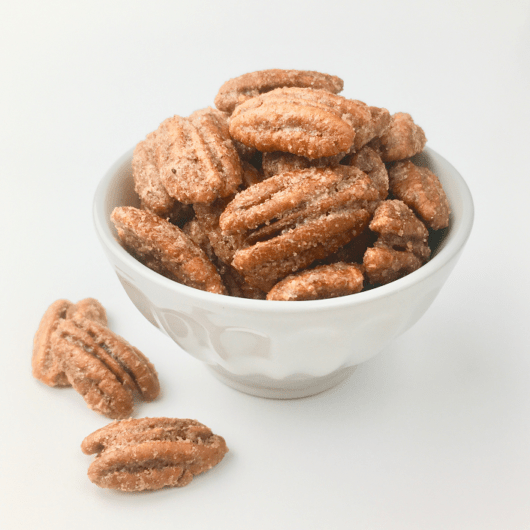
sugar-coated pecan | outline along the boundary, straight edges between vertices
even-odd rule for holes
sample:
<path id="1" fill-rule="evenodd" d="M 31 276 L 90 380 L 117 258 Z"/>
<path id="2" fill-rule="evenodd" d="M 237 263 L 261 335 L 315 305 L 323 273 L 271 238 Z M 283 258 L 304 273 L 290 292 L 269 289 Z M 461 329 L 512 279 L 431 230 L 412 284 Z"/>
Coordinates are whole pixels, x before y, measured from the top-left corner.
<path id="1" fill-rule="evenodd" d="M 111 418 L 121 418 L 129 416 L 133 409 L 133 398 L 136 394 L 146 401 L 151 401 L 158 396 L 160 389 L 157 373 L 153 366 L 145 356 L 136 348 L 102 324 L 82 317 L 74 317 L 70 319 L 64 319 L 57 327 L 52 337 L 52 345 L 62 368 L 69 382 L 82 396 L 91 409 Z"/>
<path id="2" fill-rule="evenodd" d="M 164 121 L 156 132 L 155 158 L 162 184 L 170 196 L 185 204 L 201 202 L 211 202 L 217 198 L 232 195 L 241 183 L 241 166 L 239 157 L 228 132 L 227 115 L 212 107 L 193 112 L 188 118 L 175 116 Z"/>
<path id="3" fill-rule="evenodd" d="M 380 198 L 383 200 L 387 198 L 389 187 L 389 179 L 385 164 L 382 162 L 381 158 L 375 150 L 367 146 L 365 146 L 353 155 L 349 156 L 348 164 L 356 167 L 368 174 L 378 189 Z"/>
<path id="4" fill-rule="evenodd" d="M 378 140 L 381 157 L 384 162 L 403 160 L 421 152 L 425 145 L 427 140 L 423 129 L 415 123 L 409 113 L 397 113 L 392 115 L 390 124 Z"/>
<path id="5" fill-rule="evenodd" d="M 302 271 L 287 277 L 275 285 L 267 295 L 267 300 L 295 301 L 324 299 L 348 295 L 360 292 L 363 287 L 363 275 L 361 266 L 339 262 L 329 265 L 323 265 L 310 270 Z"/>
<path id="6" fill-rule="evenodd" d="M 51 339 L 52 335 L 63 320 L 75 317 L 83 317 L 100 323 L 105 326 L 107 325 L 107 318 L 105 309 L 98 301 L 92 298 L 88 298 L 73 304 L 67 300 L 58 300 L 51 304 L 43 316 L 40 323 L 34 339 L 32 362 L 33 376 L 49 386 L 65 387 L 70 385 L 62 367 L 60 360 L 54 350 Z"/>
<path id="7" fill-rule="evenodd" d="M 143 208 L 161 217 L 166 218 L 170 216 L 177 202 L 175 198 L 170 196 L 161 181 L 159 168 L 157 163 L 155 150 L 157 145 L 158 131 L 148 134 L 145 140 L 138 143 L 135 148 L 132 160 L 132 172 L 135 185 L 135 190 L 141 201 Z"/>
<path id="8" fill-rule="evenodd" d="M 177 282 L 199 289 L 220 294 L 226 294 L 218 273 L 204 252 L 177 227 L 166 221 L 148 212 L 131 207 L 119 207 L 114 209 L 111 218 L 116 227 L 119 236 L 124 246 L 134 257 L 153 270 Z"/>
<path id="9" fill-rule="evenodd" d="M 99 487 L 129 491 L 157 490 L 167 486 L 185 486 L 197 475 L 210 469 L 221 461 L 228 450 L 225 440 L 220 436 L 213 434 L 209 428 L 195 420 L 164 418 L 144 418 L 116 421 L 94 432 L 83 440 L 81 447 L 84 454 L 98 454 L 89 467 L 88 478 Z"/>
<path id="10" fill-rule="evenodd" d="M 427 244 L 428 232 L 424 224 L 420 221 L 406 204 L 398 200 L 389 200 L 381 203 L 376 210 L 369 226 L 371 230 L 378 233 L 379 237 L 373 248 L 367 249 L 363 261 L 367 277 L 372 284 L 383 284 L 388 283 L 408 274 L 423 265 L 430 255 L 430 249 Z"/>
<path id="11" fill-rule="evenodd" d="M 371 284 L 387 284 L 411 273 L 415 271 L 422 266 L 423 261 L 414 254 L 407 251 L 401 251 L 382 246 L 376 247 L 368 248 L 365 253 L 363 262 L 367 277 Z"/>
<path id="12" fill-rule="evenodd" d="M 267 291 L 280 279 L 331 254 L 362 232 L 367 225 L 371 215 L 379 201 L 379 192 L 369 176 L 355 167 L 339 166 L 333 168 L 313 168 L 276 175 L 240 193 L 228 205 L 218 221 L 223 233 L 244 235 L 246 245 L 235 253 L 232 264 L 251 285 Z"/>
<path id="13" fill-rule="evenodd" d="M 391 191 L 395 197 L 401 200 L 411 208 L 423 221 L 429 227 L 435 230 L 446 228 L 449 223 L 450 208 L 446 195 L 437 176 L 427 168 L 417 166 L 409 160 L 395 163 L 389 172 Z"/>
<path id="14" fill-rule="evenodd" d="M 313 71 L 270 69 L 243 74 L 224 83 L 221 87 L 215 99 L 215 103 L 218 109 L 232 114 L 236 106 L 251 98 L 278 88 L 287 87 L 294 87 L 318 89 L 337 94 L 343 89 L 343 81 L 338 77 Z"/>
<path id="15" fill-rule="evenodd" d="M 347 151 L 352 146 L 356 132 L 353 123 L 359 114 L 366 114 L 370 120 L 370 112 L 359 103 L 325 91 L 302 88 L 280 88 L 253 98 L 238 106 L 230 119 L 230 133 L 232 137 L 263 152 L 280 151 L 292 153 L 312 159 L 331 156 Z"/>
<path id="16" fill-rule="evenodd" d="M 225 208 L 219 219 L 219 224 L 223 233 L 252 233 L 251 239 L 256 241 L 289 228 L 297 222 L 334 211 L 338 211 L 345 207 L 351 207 L 355 209 L 366 208 L 373 212 L 379 199 L 379 191 L 370 177 L 356 167 L 337 166 L 332 168 L 312 168 L 284 173 L 274 176 L 238 194 Z"/>

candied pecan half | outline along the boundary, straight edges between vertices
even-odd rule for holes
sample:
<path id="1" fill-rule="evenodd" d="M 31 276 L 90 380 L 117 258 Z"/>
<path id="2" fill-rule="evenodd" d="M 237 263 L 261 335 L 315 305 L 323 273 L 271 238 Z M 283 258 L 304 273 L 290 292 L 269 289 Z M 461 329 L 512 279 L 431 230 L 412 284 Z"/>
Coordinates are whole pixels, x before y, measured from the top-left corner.
<path id="1" fill-rule="evenodd" d="M 354 166 L 358 168 L 362 171 L 368 174 L 379 190 L 380 194 L 380 199 L 384 200 L 387 197 L 389 188 L 389 179 L 385 164 L 382 162 L 381 158 L 375 150 L 365 145 L 362 149 L 349 158 L 348 165 Z"/>
<path id="2" fill-rule="evenodd" d="M 49 386 L 66 387 L 70 385 L 61 365 L 60 361 L 52 345 L 51 336 L 63 320 L 79 317 L 86 318 L 107 326 L 107 316 L 104 308 L 96 299 L 88 298 L 73 304 L 67 300 L 58 300 L 51 304 L 43 316 L 40 323 L 34 339 L 32 362 L 32 368 L 33 376 Z"/>
<path id="3" fill-rule="evenodd" d="M 220 436 L 213 434 L 209 428 L 195 420 L 163 418 L 142 418 L 125 420 L 114 422 L 86 437 L 81 444 L 82 451 L 86 454 L 97 454 L 96 458 L 89 467 L 88 478 L 99 487 L 130 491 L 157 490 L 167 486 L 185 486 L 197 475 L 210 469 L 221 461 L 228 450 L 224 439 Z"/>
<path id="4" fill-rule="evenodd" d="M 355 167 L 339 166 L 333 168 L 300 170 L 276 175 L 240 193 L 228 205 L 218 221 L 223 233 L 244 235 L 246 245 L 235 253 L 232 264 L 251 285 L 267 291 L 279 280 L 292 273 L 311 264 L 315 260 L 324 258 L 355 237 L 364 230 L 379 200 L 379 192 L 370 177 Z"/>
<path id="5" fill-rule="evenodd" d="M 188 286 L 207 291 L 220 294 L 225 294 L 225 290 L 218 273 L 204 252 L 176 226 L 148 212 L 131 207 L 116 207 L 112 213 L 111 218 L 116 227 L 119 237 L 127 251 L 146 266 L 168 278 Z"/>
<path id="6" fill-rule="evenodd" d="M 383 134 L 379 137 L 379 147 L 383 161 L 388 162 L 400 160 L 410 157 L 421 152 L 425 146 L 427 140 L 424 132 L 422 128 L 415 124 L 410 114 L 401 112 L 392 115 L 390 124 Z"/>
<path id="7" fill-rule="evenodd" d="M 427 226 L 435 230 L 446 228 L 449 223 L 450 208 L 446 195 L 437 176 L 427 168 L 417 166 L 408 160 L 395 163 L 389 172 L 391 193 L 410 207 L 424 222 Z"/>
<path id="8" fill-rule="evenodd" d="M 267 300 L 295 301 L 324 299 L 349 295 L 360 292 L 363 287 L 363 274 L 360 266 L 339 262 L 329 265 L 323 265 L 310 270 L 306 270 L 289 276 L 275 285 L 267 295 Z"/>
<path id="9" fill-rule="evenodd" d="M 143 208 L 161 217 L 166 218 L 171 215 L 178 201 L 169 195 L 161 181 L 159 168 L 157 163 L 155 150 L 157 145 L 158 131 L 148 134 L 145 140 L 138 143 L 135 148 L 132 160 L 132 172 L 135 185 L 135 190 L 139 197 Z"/>
<path id="10" fill-rule="evenodd" d="M 378 233 L 379 237 L 373 248 L 367 249 L 363 261 L 368 280 L 373 284 L 386 284 L 410 273 L 417 269 L 426 262 L 430 255 L 430 249 L 427 244 L 428 232 L 424 224 L 420 221 L 406 204 L 398 200 L 389 200 L 381 203 L 376 210 L 369 226 L 371 230 Z"/>
<path id="11" fill-rule="evenodd" d="M 366 114 L 366 120 L 370 120 L 370 112 L 363 105 L 326 91 L 303 88 L 280 88 L 253 98 L 238 106 L 230 118 L 230 133 L 232 137 L 246 145 L 252 145 L 262 152 L 281 151 L 307 157 L 311 159 L 332 156 L 346 151 L 352 146 L 355 135 L 354 122 L 359 114 Z"/>
<path id="12" fill-rule="evenodd" d="M 133 396 L 138 393 L 144 401 L 151 401 L 158 396 L 160 389 L 157 373 L 154 367 L 144 355 L 122 338 L 100 323 L 81 317 L 62 320 L 52 336 L 52 345 L 62 368 L 69 382 L 82 397 L 91 409 L 111 418 L 121 418 L 129 416 L 133 409 Z"/>
<path id="13" fill-rule="evenodd" d="M 194 112 L 187 118 L 175 116 L 164 121 L 156 132 L 157 141 L 155 150 L 156 162 L 162 184 L 170 196 L 185 204 L 201 202 L 211 202 L 215 199 L 233 194 L 241 183 L 241 166 L 239 156 L 233 144 L 228 130 L 227 115 L 213 108 L 206 108 Z"/>
<path id="14" fill-rule="evenodd" d="M 343 81 L 338 77 L 313 71 L 271 69 L 248 73 L 225 82 L 221 87 L 215 99 L 215 105 L 222 111 L 232 113 L 236 106 L 251 98 L 281 87 L 292 87 L 309 88 L 323 90 L 336 94 L 343 90 Z"/>

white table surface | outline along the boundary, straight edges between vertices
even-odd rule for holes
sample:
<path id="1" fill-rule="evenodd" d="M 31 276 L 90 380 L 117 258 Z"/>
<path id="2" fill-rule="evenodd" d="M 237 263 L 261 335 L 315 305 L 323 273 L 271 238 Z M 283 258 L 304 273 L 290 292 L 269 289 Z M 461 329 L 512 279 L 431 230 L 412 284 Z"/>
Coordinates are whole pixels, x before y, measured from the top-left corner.
<path id="1" fill-rule="evenodd" d="M 530 426 L 529 239 L 530 9 L 528 1 L 381 1 L 363 2 L 270 0 L 266 2 L 50 0 L 46 2 L 22 0 L 0 6 L 0 155 L 2 250 L 0 259 L 2 366 L 0 373 L 0 528 L 5 529 L 271 529 L 530 529 Z M 466 178 L 475 200 L 476 218 L 471 238 L 454 272 L 426 315 L 385 351 L 363 364 L 343 385 L 317 396 L 293 401 L 266 400 L 245 395 L 224 386 L 142 317 L 126 296 L 98 244 L 92 224 L 91 203 L 96 184 L 113 161 L 170 116 L 211 105 L 219 86 L 230 77 L 265 68 L 313 69 L 341 76 L 345 82 L 344 95 L 395 111 L 408 111 L 425 130 L 431 147 L 447 158 Z M 126 494 L 100 489 L 88 481 L 85 472 L 92 459 L 79 451 L 82 438 L 109 421 L 89 410 L 73 389 L 50 389 L 31 377 L 30 362 L 33 337 L 44 309 L 57 298 L 77 299 L 96 296 L 108 309 L 111 327 L 147 354 L 160 372 L 163 393 L 156 402 L 138 407 L 137 416 L 196 417 L 226 439 L 231 451 L 221 464 L 186 487 L 143 494 Z"/>

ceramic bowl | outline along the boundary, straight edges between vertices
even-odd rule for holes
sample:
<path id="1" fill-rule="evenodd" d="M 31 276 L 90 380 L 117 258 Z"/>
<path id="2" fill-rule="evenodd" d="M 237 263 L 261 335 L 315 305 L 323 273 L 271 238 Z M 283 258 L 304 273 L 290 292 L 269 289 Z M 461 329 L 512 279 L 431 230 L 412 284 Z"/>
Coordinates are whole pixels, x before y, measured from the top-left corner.
<path id="1" fill-rule="evenodd" d="M 94 218 L 97 234 L 107 256 L 127 294 L 144 317 L 175 341 L 180 348 L 209 366 L 213 374 L 226 384 L 241 391 L 262 397 L 291 398 L 316 394 L 341 382 L 361 363 L 371 358 L 414 324 L 428 309 L 457 263 L 472 228 L 474 214 L 472 198 L 466 183 L 452 165 L 429 147 L 413 161 L 431 169 L 439 178 L 446 192 L 451 208 L 450 225 L 438 242 L 430 261 L 414 273 L 387 285 L 353 295 L 325 300 L 295 302 L 252 300 L 214 294 L 191 288 L 167 279 L 144 266 L 124 250 L 118 240 L 110 215 L 115 206 L 139 206 L 139 201 L 134 191 L 131 169 L 132 149 L 119 158 L 100 182 L 94 198 Z"/>

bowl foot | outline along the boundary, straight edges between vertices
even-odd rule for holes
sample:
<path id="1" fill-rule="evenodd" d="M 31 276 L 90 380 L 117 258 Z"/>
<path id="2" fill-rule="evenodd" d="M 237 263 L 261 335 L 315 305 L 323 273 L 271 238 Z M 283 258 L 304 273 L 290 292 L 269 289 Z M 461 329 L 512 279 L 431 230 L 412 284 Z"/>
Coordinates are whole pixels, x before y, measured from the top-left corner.
<path id="1" fill-rule="evenodd" d="M 289 378 L 278 380 L 257 375 L 243 376 L 234 375 L 219 366 L 208 365 L 209 370 L 222 382 L 228 386 L 244 393 L 260 397 L 276 399 L 290 399 L 306 397 L 318 394 L 335 386 L 347 379 L 355 370 L 356 366 L 342 368 L 326 376 L 318 377 L 302 376 Z"/>

